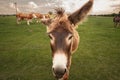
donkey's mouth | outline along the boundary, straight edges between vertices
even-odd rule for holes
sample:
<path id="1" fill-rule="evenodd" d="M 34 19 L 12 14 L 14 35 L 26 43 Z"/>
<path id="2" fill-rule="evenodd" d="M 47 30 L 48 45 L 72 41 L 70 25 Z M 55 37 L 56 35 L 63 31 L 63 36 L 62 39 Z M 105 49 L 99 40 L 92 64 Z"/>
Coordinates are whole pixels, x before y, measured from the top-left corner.
<path id="1" fill-rule="evenodd" d="M 66 68 L 64 72 L 54 72 L 54 68 L 53 70 L 53 75 L 54 75 L 56 79 L 62 79 L 63 78 L 65 74 L 69 74 L 68 68 L 67 70 Z"/>

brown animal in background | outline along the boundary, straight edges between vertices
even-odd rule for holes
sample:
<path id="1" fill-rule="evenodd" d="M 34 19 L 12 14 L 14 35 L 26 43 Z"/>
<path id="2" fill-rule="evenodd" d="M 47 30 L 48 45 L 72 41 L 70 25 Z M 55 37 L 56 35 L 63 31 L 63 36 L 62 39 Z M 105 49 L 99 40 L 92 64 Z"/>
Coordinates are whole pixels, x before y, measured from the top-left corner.
<path id="1" fill-rule="evenodd" d="M 31 22 L 33 17 L 32 13 L 24 13 L 18 12 L 18 10 L 17 3 L 13 3 L 15 4 L 16 14 L 16 21 L 18 25 L 20 22 L 20 21 L 25 20 L 26 20 L 28 25 L 30 25 L 30 20 Z"/>
<path id="2" fill-rule="evenodd" d="M 48 35 L 50 38 L 50 42 L 52 53 L 52 57 L 53 63 L 52 67 L 53 75 L 59 80 L 68 80 L 70 67 L 71 65 L 71 61 L 73 52 L 75 52 L 75 51 L 78 47 L 79 41 L 79 37 L 78 33 L 76 29 L 77 24 L 83 20 L 91 9 L 91 8 L 93 4 L 93 0 L 89 0 L 84 6 L 70 15 L 65 14 L 63 9 L 62 8 L 56 9 L 56 13 L 57 13 L 55 18 L 53 19 L 46 19 L 42 20 L 42 24 L 43 22 L 46 26 L 47 24 L 47 31 Z"/>
<path id="3" fill-rule="evenodd" d="M 44 16 L 47 20 L 48 19 L 51 17 L 47 14 L 44 14 Z"/>
<path id="4" fill-rule="evenodd" d="M 46 19 L 51 17 L 47 14 L 34 13 L 31 14 L 33 14 L 33 18 L 36 19 L 37 22 L 41 22 L 41 19 Z"/>
<path id="5" fill-rule="evenodd" d="M 30 25 L 30 21 L 31 23 L 33 16 L 31 12 L 30 14 L 24 13 L 17 13 L 16 16 L 17 20 L 17 24 L 19 24 L 21 20 L 26 20 L 27 21 L 27 25 Z"/>
<path id="6" fill-rule="evenodd" d="M 42 21 L 40 20 L 45 17 L 41 14 L 39 13 L 32 13 L 33 17 L 36 21 L 37 23 Z"/>

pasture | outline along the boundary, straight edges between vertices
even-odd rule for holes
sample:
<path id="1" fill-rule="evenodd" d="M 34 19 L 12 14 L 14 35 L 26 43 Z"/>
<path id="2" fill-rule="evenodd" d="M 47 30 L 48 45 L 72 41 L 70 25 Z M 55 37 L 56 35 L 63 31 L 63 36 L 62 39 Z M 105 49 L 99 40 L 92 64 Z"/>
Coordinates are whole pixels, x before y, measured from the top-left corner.
<path id="1" fill-rule="evenodd" d="M 49 44 L 49 39 L 46 33 L 46 29 L 44 25 L 39 23 L 32 23 L 29 27 L 24 20 L 21 24 L 17 25 L 15 16 L 10 16 L 8 17 L 0 17 L 0 80 L 55 80 L 55 79 L 52 74 L 51 67 L 52 65 L 51 52 Z M 118 28 L 114 28 L 114 25 L 112 21 L 113 17 L 109 17 L 91 16 L 93 17 L 88 17 L 88 20 L 79 26 L 78 30 L 80 37 L 80 42 L 78 50 L 74 54 L 72 59 L 72 63 L 70 71 L 70 76 L 69 80 L 119 80 L 120 78 L 120 27 Z"/>

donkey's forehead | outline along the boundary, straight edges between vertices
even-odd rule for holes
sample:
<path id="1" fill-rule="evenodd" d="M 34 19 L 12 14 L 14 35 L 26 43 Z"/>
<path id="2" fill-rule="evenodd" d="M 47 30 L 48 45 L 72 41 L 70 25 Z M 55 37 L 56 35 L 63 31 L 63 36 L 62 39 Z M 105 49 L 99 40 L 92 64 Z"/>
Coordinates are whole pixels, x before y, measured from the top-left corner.
<path id="1" fill-rule="evenodd" d="M 63 32 L 61 30 L 69 32 L 71 32 L 72 34 L 73 28 L 69 20 L 68 19 L 67 15 L 65 14 L 62 16 L 56 16 L 52 23 L 50 24 L 47 30 L 48 33 L 53 31 L 57 31 L 56 30 Z"/>
<path id="2" fill-rule="evenodd" d="M 62 23 L 60 22 L 64 23 L 64 25 L 69 23 L 68 18 L 69 17 L 65 14 L 61 15 L 60 17 L 60 15 L 56 15 L 56 16 L 53 20 L 53 21 L 51 25 L 52 27 L 56 27 Z"/>
<path id="3" fill-rule="evenodd" d="M 57 20 L 59 23 L 59 21 L 63 21 L 68 20 L 68 15 L 64 13 L 63 15 L 56 15 L 55 19 L 53 20 Z"/>
<path id="4" fill-rule="evenodd" d="M 64 35 L 72 34 L 72 31 L 69 30 L 62 27 L 56 27 L 55 29 L 50 32 L 50 34 L 57 35 L 61 36 Z"/>

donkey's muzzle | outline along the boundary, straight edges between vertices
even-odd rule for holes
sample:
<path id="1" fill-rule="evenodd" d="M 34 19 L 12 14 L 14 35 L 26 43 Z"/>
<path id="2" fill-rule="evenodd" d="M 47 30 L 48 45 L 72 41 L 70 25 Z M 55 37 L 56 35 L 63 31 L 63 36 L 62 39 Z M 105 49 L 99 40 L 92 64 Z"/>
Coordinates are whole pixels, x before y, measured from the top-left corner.
<path id="1" fill-rule="evenodd" d="M 62 76 L 66 73 L 66 69 L 64 68 L 53 68 L 53 74 L 54 74 L 56 78 L 59 78 L 57 79 L 64 77 Z"/>

